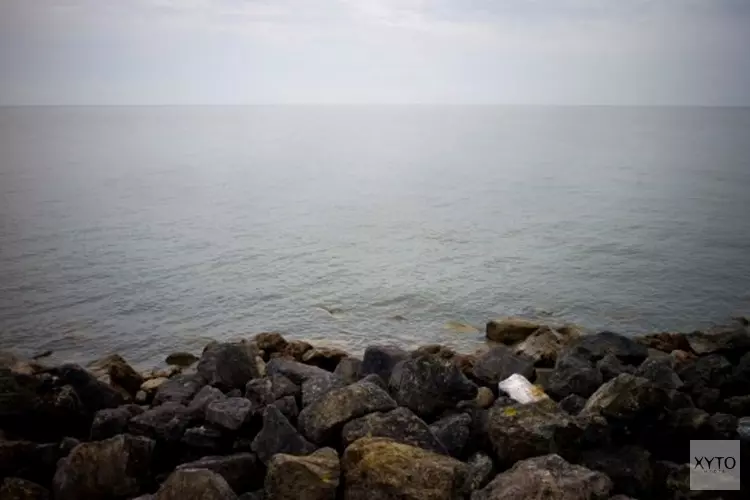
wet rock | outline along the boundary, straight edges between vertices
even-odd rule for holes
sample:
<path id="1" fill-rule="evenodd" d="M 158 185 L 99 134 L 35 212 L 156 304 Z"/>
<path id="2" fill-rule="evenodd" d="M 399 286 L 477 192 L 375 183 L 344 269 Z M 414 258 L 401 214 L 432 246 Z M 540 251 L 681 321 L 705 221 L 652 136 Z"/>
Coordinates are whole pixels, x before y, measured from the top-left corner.
<path id="1" fill-rule="evenodd" d="M 487 455 L 480 452 L 476 452 L 468 459 L 467 463 L 469 471 L 468 473 L 467 488 L 469 492 L 483 488 L 494 476 L 494 465 L 492 459 Z"/>
<path id="2" fill-rule="evenodd" d="M 100 410 L 95 414 L 91 428 L 90 437 L 91 441 L 97 441 L 109 438 L 126 432 L 130 420 L 144 411 L 140 406 L 134 405 L 126 405 L 118 408 Z"/>
<path id="3" fill-rule="evenodd" d="M 734 355 L 738 357 L 750 350 L 750 333 L 747 328 L 740 325 L 733 325 L 726 327 L 719 327 L 711 329 L 705 332 L 697 332 L 687 335 L 687 340 L 693 352 L 701 356 L 709 354 L 719 353 L 729 355 Z"/>
<path id="4" fill-rule="evenodd" d="M 252 412 L 252 403 L 247 399 L 240 397 L 232 397 L 213 401 L 206 406 L 205 417 L 207 422 L 231 431 L 237 431 L 247 422 Z"/>
<path id="5" fill-rule="evenodd" d="M 171 354 L 166 357 L 165 362 L 169 365 L 176 366 L 184 368 L 191 366 L 199 360 L 200 358 L 191 353 L 179 351 Z"/>
<path id="6" fill-rule="evenodd" d="M 526 458 L 554 453 L 569 454 L 575 450 L 583 432 L 572 417 L 559 409 L 553 402 L 548 400 L 535 403 L 521 404 L 505 407 L 493 407 L 490 411 L 488 421 L 488 434 L 496 457 L 500 464 L 509 465 Z"/>
<path id="7" fill-rule="evenodd" d="M 473 373 L 475 378 L 485 384 L 495 387 L 502 380 L 516 373 L 522 375 L 533 382 L 535 375 L 534 365 L 532 361 L 523 357 L 515 355 L 511 348 L 503 346 L 495 346 L 477 357 L 473 367 Z"/>
<path id="8" fill-rule="evenodd" d="M 588 359 L 574 355 L 562 355 L 558 360 L 556 366 L 544 387 L 545 391 L 555 399 L 560 400 L 572 394 L 587 398 L 593 394 L 604 382 L 603 376 L 599 368 Z"/>
<path id="9" fill-rule="evenodd" d="M 192 469 L 188 470 L 175 470 L 161 486 L 155 495 L 153 500 L 236 500 L 237 496 L 223 477 L 215 472 L 205 469 Z"/>
<path id="10" fill-rule="evenodd" d="M 320 376 L 324 377 L 330 375 L 330 373 L 318 367 L 308 365 L 292 360 L 281 358 L 270 359 L 267 365 L 267 372 L 268 376 L 279 375 L 286 377 L 296 385 L 300 385 L 308 379 L 312 377 Z"/>
<path id="11" fill-rule="evenodd" d="M 597 361 L 596 365 L 602 375 L 604 383 L 605 382 L 612 379 L 623 373 L 631 373 L 634 371 L 632 367 L 624 364 L 613 354 L 608 354 L 598 361 Z"/>
<path id="12" fill-rule="evenodd" d="M 343 380 L 333 374 L 315 376 L 308 378 L 302 385 L 301 391 L 303 395 L 301 399 L 303 408 L 307 406 L 318 399 L 323 395 L 332 390 L 343 387 L 347 385 Z"/>
<path id="13" fill-rule="evenodd" d="M 145 436 L 164 442 L 174 442 L 180 440 L 189 423 L 186 407 L 175 403 L 167 403 L 150 409 L 136 416 L 130 420 L 128 427 L 130 432 L 136 435 Z"/>
<path id="14" fill-rule="evenodd" d="M 553 367 L 556 361 L 558 353 L 562 350 L 564 346 L 569 339 L 560 333 L 546 326 L 542 326 L 515 347 L 515 354 L 526 357 L 534 362 L 535 366 L 542 367 Z"/>
<path id="15" fill-rule="evenodd" d="M 201 420 L 205 418 L 207 406 L 213 402 L 226 400 L 226 396 L 218 389 L 211 386 L 205 386 L 199 390 L 187 406 L 187 412 L 192 419 Z"/>
<path id="16" fill-rule="evenodd" d="M 252 449 L 263 463 L 268 463 L 272 456 L 278 453 L 283 453 L 291 455 L 306 455 L 312 452 L 317 448 L 301 435 L 291 424 L 278 408 L 270 404 L 265 410 L 263 416 L 263 427 L 252 442 Z"/>
<path id="17" fill-rule="evenodd" d="M 59 462 L 53 479 L 55 500 L 76 500 L 85 499 L 90 500 L 127 499 L 139 494 L 143 485 L 150 473 L 154 442 L 148 438 L 126 435 L 121 435 L 106 440 L 80 444 L 65 458 Z"/>
<path id="18" fill-rule="evenodd" d="M 51 499 L 49 491 L 45 488 L 33 482 L 24 479 L 9 477 L 4 480 L 0 486 L 0 498 L 4 500 L 47 500 Z"/>
<path id="19" fill-rule="evenodd" d="M 403 361 L 393 370 L 389 384 L 393 396 L 400 405 L 405 406 L 424 418 L 428 418 L 437 414 L 448 408 L 454 408 L 459 401 L 475 398 L 478 388 L 452 363 L 430 356 L 422 356 Z"/>
<path id="20" fill-rule="evenodd" d="M 244 389 L 249 380 L 263 376 L 255 359 L 259 354 L 258 348 L 254 343 L 246 342 L 237 343 L 216 343 L 210 344 L 205 348 L 197 367 L 197 373 L 211 385 L 227 391 L 234 389 Z"/>
<path id="21" fill-rule="evenodd" d="M 339 389 L 332 390 L 302 410 L 299 416 L 299 427 L 302 433 L 311 441 L 318 444 L 324 443 L 336 435 L 344 424 L 349 421 L 377 411 L 388 411 L 393 409 L 397 406 L 395 402 L 383 389 L 369 382 L 362 381 Z"/>
<path id="22" fill-rule="evenodd" d="M 638 446 L 625 446 L 620 448 L 598 449 L 583 452 L 580 463 L 592 470 L 599 471 L 607 475 L 613 482 L 615 492 L 639 498 L 648 497 L 651 492 L 653 477 L 650 462 L 650 452 Z"/>
<path id="23" fill-rule="evenodd" d="M 153 400 L 153 405 L 160 405 L 166 403 L 188 404 L 202 387 L 206 385 L 205 380 L 200 376 L 196 374 L 190 375 L 179 375 L 165 381 L 159 385 Z"/>
<path id="24" fill-rule="evenodd" d="M 362 360 L 352 357 L 345 357 L 339 362 L 334 371 L 334 375 L 335 375 L 344 381 L 347 385 L 356 382 L 361 378 L 360 375 L 362 363 Z"/>
<path id="25" fill-rule="evenodd" d="M 236 493 L 241 493 L 261 486 L 263 482 L 263 475 L 258 465 L 256 457 L 251 453 L 238 453 L 233 455 L 223 456 L 207 456 L 195 461 L 179 465 L 176 470 L 206 469 L 220 475 Z"/>
<path id="26" fill-rule="evenodd" d="M 347 500 L 389 500 L 395 498 L 403 500 L 449 500 L 460 498 L 465 488 L 468 477 L 468 467 L 461 462 L 450 457 L 382 438 L 361 438 L 346 448 L 341 461 L 344 478 L 343 498 Z"/>
<path id="27" fill-rule="evenodd" d="M 368 346 L 365 350 L 360 372 L 363 377 L 370 374 L 375 374 L 385 381 L 390 380 L 391 373 L 394 367 L 400 362 L 410 357 L 408 352 L 395 346 Z"/>
<path id="28" fill-rule="evenodd" d="M 633 337 L 633 340 L 649 348 L 653 348 L 666 353 L 670 353 L 675 350 L 688 351 L 692 350 L 685 334 L 679 333 L 662 332 Z"/>
<path id="29" fill-rule="evenodd" d="M 344 425 L 341 435 L 342 444 L 346 447 L 355 441 L 363 437 L 380 437 L 443 454 L 448 454 L 446 449 L 424 421 L 407 408 L 401 407 L 385 412 L 375 412 L 353 420 Z"/>
<path id="30" fill-rule="evenodd" d="M 429 428 L 432 432 L 445 447 L 450 455 L 459 458 L 463 456 L 463 453 L 471 433 L 471 425 L 472 421 L 471 416 L 466 413 L 459 413 L 454 415 L 450 415 L 439 420 L 431 424 Z"/>
<path id="31" fill-rule="evenodd" d="M 680 389 L 684 384 L 673 368 L 674 364 L 674 360 L 670 357 L 664 358 L 647 358 L 636 370 L 635 375 L 648 379 L 655 383 L 656 385 L 668 390 L 673 389 Z"/>
<path id="32" fill-rule="evenodd" d="M 640 418 L 656 417 L 663 411 L 668 401 L 668 397 L 666 392 L 647 379 L 628 374 L 622 374 L 603 385 L 590 397 L 582 413 L 600 414 L 604 417 L 623 420 L 629 420 Z"/>
<path id="33" fill-rule="evenodd" d="M 584 407 L 586 403 L 586 399 L 576 394 L 570 394 L 561 400 L 558 405 L 561 409 L 571 415 L 577 415 Z"/>
<path id="34" fill-rule="evenodd" d="M 302 362 L 319 367 L 330 372 L 333 372 L 341 360 L 347 357 L 348 353 L 340 349 L 332 347 L 315 347 L 308 350 L 302 355 Z"/>
<path id="35" fill-rule="evenodd" d="M 579 499 L 594 500 L 607 500 L 612 487 L 612 482 L 605 474 L 577 465 L 572 465 L 556 454 L 552 454 L 520 461 L 509 470 L 500 474 L 483 489 L 472 495 L 472 500 L 526 500 L 530 499 L 561 500 Z"/>
<path id="36" fill-rule="evenodd" d="M 263 407 L 277 400 L 286 396 L 296 397 L 301 391 L 299 386 L 283 375 L 275 374 L 262 378 L 252 380 L 246 385 L 245 392 L 245 397 L 251 401 L 255 407 Z"/>
<path id="37" fill-rule="evenodd" d="M 565 352 L 566 355 L 573 355 L 586 358 L 594 362 L 600 360 L 609 354 L 618 358 L 621 362 L 631 365 L 638 365 L 644 361 L 648 355 L 648 351 L 647 347 L 634 341 L 630 338 L 614 333 L 605 331 L 592 335 L 585 335 L 573 341 Z"/>
<path id="38" fill-rule="evenodd" d="M 262 350 L 268 353 L 283 352 L 288 345 L 287 340 L 279 333 L 273 332 L 258 333 L 254 338 L 254 340 L 260 350 Z"/>
<path id="39" fill-rule="evenodd" d="M 124 404 L 125 400 L 122 394 L 107 384 L 97 379 L 94 375 L 77 365 L 71 364 L 66 364 L 49 370 L 49 373 L 59 378 L 62 385 L 68 385 L 72 387 L 88 413 L 92 415 L 97 411 L 108 408 L 114 408 Z"/>
<path id="40" fill-rule="evenodd" d="M 506 318 L 489 321 L 486 326 L 486 338 L 492 341 L 499 342 L 509 345 L 512 345 L 523 341 L 537 330 L 544 325 L 536 321 L 515 317 Z"/>
<path id="41" fill-rule="evenodd" d="M 340 466 L 338 454 L 332 448 L 322 448 L 314 453 L 303 457 L 286 454 L 277 454 L 269 461 L 265 484 L 266 500 L 296 500 L 302 498 L 306 500 L 335 500 L 340 476 Z"/>

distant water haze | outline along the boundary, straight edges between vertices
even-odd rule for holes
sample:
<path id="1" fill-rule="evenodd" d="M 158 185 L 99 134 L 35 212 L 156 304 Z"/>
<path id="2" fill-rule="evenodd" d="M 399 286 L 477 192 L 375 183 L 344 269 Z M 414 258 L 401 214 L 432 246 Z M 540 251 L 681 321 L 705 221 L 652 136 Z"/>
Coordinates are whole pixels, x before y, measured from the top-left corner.
<path id="1" fill-rule="evenodd" d="M 209 339 L 229 339 L 271 329 L 358 352 L 371 343 L 397 343 L 407 347 L 439 342 L 467 351 L 483 343 L 482 324 L 492 317 L 517 314 L 630 334 L 655 330 L 694 330 L 750 312 L 750 108 L 515 107 L 473 106 L 262 106 L 258 107 L 86 107 L 0 108 L 0 347 L 31 353 L 52 350 L 62 359 L 84 361 L 115 351 L 139 366 L 151 366 L 175 349 L 198 352 Z"/>

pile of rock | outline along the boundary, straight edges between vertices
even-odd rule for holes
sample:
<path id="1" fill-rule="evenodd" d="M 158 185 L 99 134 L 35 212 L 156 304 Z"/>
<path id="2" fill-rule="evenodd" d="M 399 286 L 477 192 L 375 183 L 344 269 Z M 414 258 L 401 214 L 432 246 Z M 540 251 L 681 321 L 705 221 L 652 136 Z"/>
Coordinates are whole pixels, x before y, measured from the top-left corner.
<path id="1" fill-rule="evenodd" d="M 249 341 L 208 344 L 194 367 L 140 375 L 118 356 L 108 357 L 89 371 L 75 365 L 47 367 L 6 359 L 0 367 L 0 496 L 3 500 L 144 499 L 160 500 L 411 499 L 646 499 L 716 498 L 709 492 L 690 492 L 687 467 L 689 439 L 743 439 L 744 454 L 748 447 L 747 422 L 740 419 L 750 415 L 750 332 L 743 326 L 695 334 L 661 334 L 632 339 L 607 332 L 583 336 L 570 329 L 523 325 L 507 341 L 472 355 L 458 354 L 442 346 L 427 346 L 410 353 L 394 346 L 370 346 L 360 360 L 339 350 L 288 341 L 278 334 L 259 334 Z M 498 393 L 497 383 L 515 372 L 541 384 L 551 397 L 524 406 Z M 189 354 L 169 358 L 190 366 Z M 497 322 L 487 328 L 498 339 Z"/>

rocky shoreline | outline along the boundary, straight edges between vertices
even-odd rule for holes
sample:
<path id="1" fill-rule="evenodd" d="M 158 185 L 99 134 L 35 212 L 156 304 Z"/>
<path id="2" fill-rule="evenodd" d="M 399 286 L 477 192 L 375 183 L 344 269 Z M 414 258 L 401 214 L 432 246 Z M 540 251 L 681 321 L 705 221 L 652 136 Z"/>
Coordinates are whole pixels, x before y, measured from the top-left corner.
<path id="1" fill-rule="evenodd" d="M 750 330 L 746 321 L 704 332 L 655 334 L 629 338 L 609 332 L 583 335 L 573 327 L 558 327 L 511 318 L 487 323 L 488 346 L 472 354 L 461 354 L 435 344 L 409 352 L 395 346 L 372 345 L 358 359 L 341 350 L 287 340 L 278 333 L 261 333 L 240 342 L 208 344 L 200 355 L 176 352 L 167 358 L 172 368 L 139 373 L 114 354 L 85 368 L 71 364 L 50 366 L 0 353 L 0 499 L 5 500 L 139 500 L 426 499 L 517 500 L 528 499 L 577 499 L 586 500 L 747 498 L 750 481 Z M 740 439 L 745 466 L 742 491 L 691 491 L 689 485 L 689 444 L 691 439 Z M 498 382 L 518 373 L 538 385 L 540 401 L 522 405 L 498 390 Z"/>

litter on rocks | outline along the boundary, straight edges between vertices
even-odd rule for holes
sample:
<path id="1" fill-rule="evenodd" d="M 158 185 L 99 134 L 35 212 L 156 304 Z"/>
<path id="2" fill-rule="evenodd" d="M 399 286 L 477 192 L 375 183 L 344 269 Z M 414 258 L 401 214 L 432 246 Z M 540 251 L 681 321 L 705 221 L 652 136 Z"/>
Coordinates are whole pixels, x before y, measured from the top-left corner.
<path id="1" fill-rule="evenodd" d="M 525 404 L 537 402 L 548 398 L 547 394 L 540 387 L 533 384 L 521 374 L 514 374 L 509 377 L 499 382 L 498 386 L 500 391 L 502 391 L 514 400 L 520 403 Z"/>

